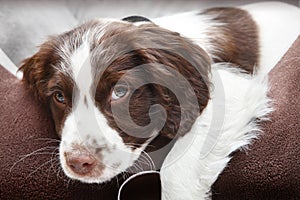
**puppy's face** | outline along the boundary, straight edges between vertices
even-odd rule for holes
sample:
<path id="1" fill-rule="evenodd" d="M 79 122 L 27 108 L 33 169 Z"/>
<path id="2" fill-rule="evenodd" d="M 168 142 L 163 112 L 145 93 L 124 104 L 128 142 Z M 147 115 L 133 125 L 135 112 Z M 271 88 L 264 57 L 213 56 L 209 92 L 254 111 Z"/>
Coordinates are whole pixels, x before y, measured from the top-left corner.
<path id="1" fill-rule="evenodd" d="M 99 183 L 107 181 L 128 168 L 137 160 L 141 153 L 153 139 L 159 135 L 171 138 L 182 135 L 188 132 L 196 118 L 205 107 L 209 99 L 208 78 L 210 67 L 208 56 L 203 50 L 178 34 L 158 27 L 150 22 L 139 26 L 127 22 L 105 21 L 98 20 L 89 22 L 66 33 L 51 38 L 41 46 L 39 52 L 24 61 L 21 69 L 24 73 L 23 80 L 41 101 L 45 103 L 51 110 L 57 133 L 61 136 L 60 153 L 60 161 L 65 174 L 71 178 L 90 183 Z"/>

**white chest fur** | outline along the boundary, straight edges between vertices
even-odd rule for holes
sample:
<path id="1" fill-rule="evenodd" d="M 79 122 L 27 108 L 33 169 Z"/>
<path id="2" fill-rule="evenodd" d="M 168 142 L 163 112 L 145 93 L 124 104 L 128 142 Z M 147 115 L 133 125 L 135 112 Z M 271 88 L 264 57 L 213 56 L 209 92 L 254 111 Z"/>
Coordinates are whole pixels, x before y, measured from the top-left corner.
<path id="1" fill-rule="evenodd" d="M 209 197 L 210 188 L 229 161 L 230 159 L 229 155 L 234 151 L 250 143 L 251 139 L 255 138 L 259 129 L 256 122 L 264 119 L 271 110 L 267 96 L 267 81 L 262 77 L 253 77 L 242 75 L 235 70 L 222 67 L 221 64 L 214 64 L 212 72 L 212 78 L 214 87 L 211 92 L 213 97 L 204 111 L 197 119 L 190 132 L 183 137 L 179 138 L 165 160 L 161 169 L 162 189 L 163 199 L 204 199 Z"/>

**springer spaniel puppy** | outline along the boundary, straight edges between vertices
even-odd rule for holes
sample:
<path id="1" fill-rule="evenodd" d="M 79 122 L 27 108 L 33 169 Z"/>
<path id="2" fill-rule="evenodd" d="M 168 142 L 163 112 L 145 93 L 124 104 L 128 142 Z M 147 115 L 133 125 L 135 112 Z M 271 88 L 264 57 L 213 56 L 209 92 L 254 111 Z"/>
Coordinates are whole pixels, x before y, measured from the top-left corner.
<path id="1" fill-rule="evenodd" d="M 265 119 L 271 110 L 267 96 L 268 87 L 264 76 L 276 63 L 300 33 L 300 12 L 298 8 L 282 3 L 260 3 L 237 8 L 215 8 L 149 20 L 143 17 L 129 17 L 122 20 L 100 19 L 90 21 L 68 32 L 52 37 L 42 45 L 36 54 L 25 60 L 21 68 L 24 74 L 23 80 L 40 100 L 50 107 L 57 132 L 61 138 L 59 154 L 62 168 L 68 177 L 88 183 L 102 183 L 107 181 L 130 168 L 153 141 L 160 136 L 166 137 L 174 141 L 161 167 L 162 199 L 202 199 L 209 198 L 210 188 L 229 161 L 231 153 L 249 144 L 259 131 L 258 122 Z"/>

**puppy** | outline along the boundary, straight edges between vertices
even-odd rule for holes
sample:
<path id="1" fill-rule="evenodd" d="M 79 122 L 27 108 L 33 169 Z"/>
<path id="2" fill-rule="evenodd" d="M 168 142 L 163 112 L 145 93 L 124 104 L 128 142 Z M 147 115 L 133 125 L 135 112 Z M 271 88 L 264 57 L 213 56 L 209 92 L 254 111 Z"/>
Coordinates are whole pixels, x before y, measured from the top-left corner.
<path id="1" fill-rule="evenodd" d="M 266 119 L 266 115 L 271 111 L 266 94 L 268 89 L 266 82 L 259 74 L 266 74 L 276 63 L 300 33 L 300 12 L 298 8 L 282 3 L 260 3 L 237 8 L 215 8 L 149 20 L 142 17 L 129 17 L 122 20 L 102 19 L 92 20 L 68 32 L 52 37 L 42 45 L 37 53 L 24 61 L 20 69 L 24 72 L 23 80 L 37 98 L 50 108 L 57 132 L 61 138 L 59 153 L 62 169 L 68 177 L 88 183 L 102 183 L 129 169 L 152 142 L 161 136 L 171 139 L 174 143 L 161 168 L 162 192 L 162 199 L 202 199 L 209 198 L 211 186 L 230 160 L 230 154 L 250 143 L 257 133 L 259 121 Z"/>

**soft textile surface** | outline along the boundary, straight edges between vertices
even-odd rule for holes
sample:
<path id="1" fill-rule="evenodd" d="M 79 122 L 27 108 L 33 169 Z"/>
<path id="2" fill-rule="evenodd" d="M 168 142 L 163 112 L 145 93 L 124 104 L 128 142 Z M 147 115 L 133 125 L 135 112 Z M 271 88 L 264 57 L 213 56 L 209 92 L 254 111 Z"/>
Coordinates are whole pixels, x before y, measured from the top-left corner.
<path id="1" fill-rule="evenodd" d="M 233 158 L 223 173 L 219 178 L 213 187 L 214 195 L 214 199 L 300 199 L 300 137 L 299 133 L 300 127 L 300 105 L 299 103 L 300 97 L 300 36 L 297 40 L 273 70 L 269 73 L 269 80 L 271 87 L 269 94 L 274 100 L 273 104 L 275 111 L 270 116 L 270 121 L 265 122 L 262 126 L 264 132 L 260 136 L 253 144 L 249 146 L 250 150 L 245 152 L 238 152 L 233 154 Z"/>
<path id="2" fill-rule="evenodd" d="M 0 178 L 0 199 L 117 199 L 117 186 L 121 184 L 122 180 L 109 182 L 105 185 L 92 185 L 82 184 L 76 181 L 70 181 L 63 174 L 59 166 L 55 149 L 59 143 L 45 138 L 56 138 L 49 113 L 42 108 L 26 90 L 16 78 L 0 67 Z M 297 41 L 277 66 L 270 74 L 271 90 L 269 95 L 275 99 L 274 104 L 276 110 L 271 116 L 271 121 L 264 123 L 262 127 L 266 131 L 249 147 L 250 151 L 234 153 L 232 160 L 213 187 L 213 199 L 300 199 L 300 169 L 299 114 L 300 108 L 298 102 L 300 98 L 300 86 L 299 82 L 300 74 L 300 37 Z"/>

